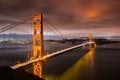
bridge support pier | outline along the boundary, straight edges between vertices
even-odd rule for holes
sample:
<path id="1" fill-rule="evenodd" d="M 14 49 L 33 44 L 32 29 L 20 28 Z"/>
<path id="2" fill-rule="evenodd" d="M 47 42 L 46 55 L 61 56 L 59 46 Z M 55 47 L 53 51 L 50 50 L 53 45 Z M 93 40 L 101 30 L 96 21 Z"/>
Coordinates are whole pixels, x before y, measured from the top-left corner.
<path id="1" fill-rule="evenodd" d="M 33 57 L 34 59 L 39 57 L 40 58 L 42 59 L 44 55 L 44 51 L 43 40 L 43 18 L 42 14 L 38 15 L 34 15 L 34 30 L 33 35 L 34 33 L 33 38 Z M 39 61 L 41 62 L 37 62 L 33 64 L 33 71 L 35 75 L 37 75 L 41 78 L 45 77 L 44 76 L 44 61 Z"/>

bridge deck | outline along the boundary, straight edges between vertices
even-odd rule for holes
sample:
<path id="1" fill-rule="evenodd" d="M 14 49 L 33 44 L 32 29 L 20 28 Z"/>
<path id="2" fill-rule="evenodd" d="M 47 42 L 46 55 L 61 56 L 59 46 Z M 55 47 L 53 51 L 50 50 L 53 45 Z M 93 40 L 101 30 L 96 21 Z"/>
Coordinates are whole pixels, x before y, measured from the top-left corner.
<path id="1" fill-rule="evenodd" d="M 26 66 L 30 64 L 34 63 L 38 61 L 44 60 L 48 58 L 52 57 L 59 54 L 72 50 L 79 47 L 91 44 L 94 44 L 96 42 L 85 42 L 87 43 L 80 44 L 66 49 L 52 53 L 44 56 L 42 59 L 38 58 L 34 59 L 35 60 L 30 60 L 26 62 L 21 63 L 16 65 L 11 66 L 12 69 L 15 69 Z"/>

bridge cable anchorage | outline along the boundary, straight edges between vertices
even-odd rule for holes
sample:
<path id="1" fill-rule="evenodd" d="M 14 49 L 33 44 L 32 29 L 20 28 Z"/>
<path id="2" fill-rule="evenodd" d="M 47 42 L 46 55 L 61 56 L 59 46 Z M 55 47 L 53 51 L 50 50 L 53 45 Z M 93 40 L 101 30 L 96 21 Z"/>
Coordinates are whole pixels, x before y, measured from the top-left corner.
<path id="1" fill-rule="evenodd" d="M 29 17 L 25 17 L 22 19 L 12 24 L 1 29 L 0 28 L 0 33 L 4 32 L 10 29 L 17 27 L 17 26 L 22 24 L 26 22 L 27 21 L 31 20 L 33 17 L 33 16 Z"/>

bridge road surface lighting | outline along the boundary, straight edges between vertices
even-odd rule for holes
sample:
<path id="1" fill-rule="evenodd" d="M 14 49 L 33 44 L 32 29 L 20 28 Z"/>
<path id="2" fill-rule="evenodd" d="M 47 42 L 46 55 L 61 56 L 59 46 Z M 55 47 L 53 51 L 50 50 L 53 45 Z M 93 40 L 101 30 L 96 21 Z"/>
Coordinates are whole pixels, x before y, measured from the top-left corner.
<path id="1" fill-rule="evenodd" d="M 83 46 L 91 44 L 95 44 L 95 42 L 88 42 L 81 44 L 68 48 L 55 52 L 44 56 L 43 58 L 39 58 L 39 57 L 35 59 L 34 59 L 21 63 L 11 66 L 12 69 L 16 69 L 21 68 L 28 65 L 35 63 L 39 61 L 41 61 L 52 57 L 66 52 L 77 48 Z"/>

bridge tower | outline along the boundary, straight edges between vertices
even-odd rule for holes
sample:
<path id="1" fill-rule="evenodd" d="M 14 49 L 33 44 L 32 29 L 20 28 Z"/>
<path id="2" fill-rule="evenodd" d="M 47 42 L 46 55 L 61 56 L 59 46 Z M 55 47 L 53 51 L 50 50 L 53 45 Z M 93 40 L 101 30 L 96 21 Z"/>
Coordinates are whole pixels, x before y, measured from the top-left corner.
<path id="1" fill-rule="evenodd" d="M 43 40 L 43 18 L 42 14 L 38 14 L 40 15 L 37 14 L 35 15 L 34 16 L 34 25 L 33 40 L 33 57 L 34 59 L 39 57 L 40 58 L 42 59 L 44 55 L 44 51 Z M 33 70 L 34 74 L 40 76 L 38 77 L 43 78 L 44 70 L 44 61 L 40 61 L 33 64 Z"/>
<path id="2" fill-rule="evenodd" d="M 92 42 L 93 41 L 93 37 L 91 32 L 89 35 L 89 42 Z"/>
<path id="3" fill-rule="evenodd" d="M 89 42 L 93 42 L 93 37 L 91 32 L 89 35 Z M 93 46 L 93 44 L 91 44 L 90 43 L 89 48 L 92 48 Z"/>

